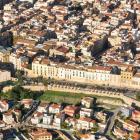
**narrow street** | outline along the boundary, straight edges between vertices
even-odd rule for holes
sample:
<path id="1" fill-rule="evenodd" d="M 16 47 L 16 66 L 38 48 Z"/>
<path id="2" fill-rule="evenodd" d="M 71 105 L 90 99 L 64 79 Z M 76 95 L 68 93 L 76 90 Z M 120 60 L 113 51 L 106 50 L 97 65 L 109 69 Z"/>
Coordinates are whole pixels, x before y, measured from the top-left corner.
<path id="1" fill-rule="evenodd" d="M 106 128 L 104 132 L 105 135 L 108 136 L 110 135 L 110 131 L 112 128 L 113 127 L 116 115 L 118 114 L 119 108 L 116 109 L 111 112 L 108 112 L 109 116 L 109 120 L 107 124 Z"/>

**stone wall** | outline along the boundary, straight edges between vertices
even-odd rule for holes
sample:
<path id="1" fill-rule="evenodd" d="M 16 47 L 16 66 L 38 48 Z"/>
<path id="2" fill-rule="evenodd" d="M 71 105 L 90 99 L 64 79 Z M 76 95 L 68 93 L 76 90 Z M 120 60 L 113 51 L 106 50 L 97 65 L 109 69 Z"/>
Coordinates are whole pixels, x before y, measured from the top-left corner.
<path id="1" fill-rule="evenodd" d="M 46 91 L 47 89 L 47 87 L 41 86 L 35 86 L 31 85 L 33 86 L 22 86 L 23 88 L 28 89 L 32 91 L 42 91 L 40 90 Z M 7 86 L 3 88 L 3 91 L 4 93 L 8 91 L 9 90 L 10 90 L 15 86 Z"/>
<path id="2" fill-rule="evenodd" d="M 76 87 L 74 87 L 63 85 L 59 85 L 53 84 L 55 85 L 48 85 L 48 90 L 58 91 L 69 92 L 78 93 L 91 94 L 101 96 L 106 96 L 116 98 L 120 98 L 120 99 L 124 100 L 124 102 L 130 105 L 136 106 L 140 107 L 140 102 L 132 98 L 126 96 L 122 93 L 114 92 L 99 90 L 91 89 L 86 89 L 86 88 L 84 89 Z M 121 104 L 117 103 L 120 105 L 123 105 Z M 112 103 L 111 101 L 110 104 Z"/>

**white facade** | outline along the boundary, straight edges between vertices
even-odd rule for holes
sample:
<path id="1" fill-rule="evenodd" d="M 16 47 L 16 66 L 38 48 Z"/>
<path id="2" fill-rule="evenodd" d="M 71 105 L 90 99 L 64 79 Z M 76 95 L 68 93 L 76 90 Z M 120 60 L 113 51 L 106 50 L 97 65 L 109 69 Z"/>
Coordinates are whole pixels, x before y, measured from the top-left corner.
<path id="1" fill-rule="evenodd" d="M 52 104 L 49 108 L 49 113 L 60 113 L 61 110 L 62 112 L 63 107 L 60 105 Z"/>
<path id="2" fill-rule="evenodd" d="M 43 119 L 43 123 L 46 124 L 51 124 L 51 123 L 53 120 L 53 114 L 44 114 Z"/>
<path id="3" fill-rule="evenodd" d="M 80 117 L 90 117 L 90 119 L 93 115 L 93 109 L 83 108 L 81 108 L 80 113 Z"/>
<path id="4" fill-rule="evenodd" d="M 29 62 L 29 58 L 25 56 L 18 56 L 17 54 L 11 53 L 10 58 L 10 65 L 11 63 L 14 67 L 14 69 L 21 70 L 21 65 L 24 63 L 22 62 L 27 62 L 28 63 Z"/>
<path id="5" fill-rule="evenodd" d="M 8 110 L 9 108 L 9 104 L 5 101 L 0 100 L 0 112 L 4 112 Z"/>
<path id="6" fill-rule="evenodd" d="M 38 112 L 36 114 L 35 113 L 33 118 L 31 118 L 32 125 L 33 124 L 38 124 L 43 117 L 43 114 Z"/>

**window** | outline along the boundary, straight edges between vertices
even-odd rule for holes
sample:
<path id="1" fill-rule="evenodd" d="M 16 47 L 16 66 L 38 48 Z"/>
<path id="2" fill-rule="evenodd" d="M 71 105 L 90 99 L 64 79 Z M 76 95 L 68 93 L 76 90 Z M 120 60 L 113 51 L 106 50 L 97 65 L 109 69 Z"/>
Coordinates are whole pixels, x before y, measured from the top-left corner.
<path id="1" fill-rule="evenodd" d="M 73 76 L 75 76 L 75 71 L 73 71 Z"/>

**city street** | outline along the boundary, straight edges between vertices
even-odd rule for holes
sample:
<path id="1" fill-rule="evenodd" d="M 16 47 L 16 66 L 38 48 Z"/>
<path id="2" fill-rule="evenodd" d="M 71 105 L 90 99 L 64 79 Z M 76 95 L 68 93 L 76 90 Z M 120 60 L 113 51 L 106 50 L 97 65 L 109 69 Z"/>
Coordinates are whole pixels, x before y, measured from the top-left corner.
<path id="1" fill-rule="evenodd" d="M 113 127 L 116 115 L 118 114 L 119 110 L 119 108 L 116 109 L 110 112 L 107 112 L 108 116 L 109 114 L 109 119 L 105 130 L 104 133 L 107 137 L 108 136 L 110 135 L 110 131 Z"/>

